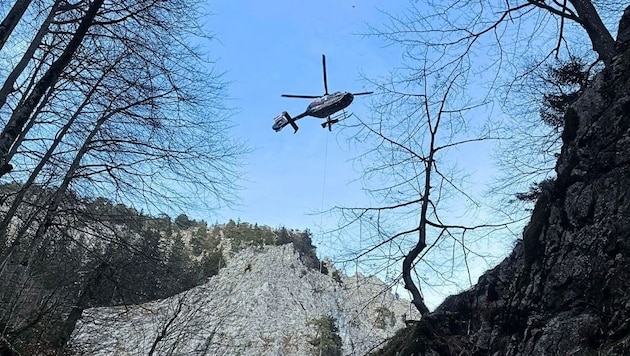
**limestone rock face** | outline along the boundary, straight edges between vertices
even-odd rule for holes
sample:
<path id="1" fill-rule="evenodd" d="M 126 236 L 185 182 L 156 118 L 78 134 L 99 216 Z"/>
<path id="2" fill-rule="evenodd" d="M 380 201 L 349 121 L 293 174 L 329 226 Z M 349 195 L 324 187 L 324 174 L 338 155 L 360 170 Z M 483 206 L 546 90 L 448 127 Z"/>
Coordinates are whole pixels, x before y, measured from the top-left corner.
<path id="1" fill-rule="evenodd" d="M 377 279 L 358 276 L 347 277 L 341 274 L 334 277 L 306 268 L 291 245 L 250 248 L 242 251 L 230 258 L 227 266 L 205 284 L 170 298 L 137 306 L 123 306 L 111 308 L 97 308 L 85 310 L 72 336 L 70 347 L 76 355 L 300 355 L 317 354 L 317 348 L 310 343 L 319 336 L 314 320 L 329 316 L 335 318 L 343 346 L 343 354 L 363 355 L 377 347 L 404 325 L 403 316 L 411 318 L 409 302 L 398 298 L 390 292 L 388 286 Z"/>
<path id="2" fill-rule="evenodd" d="M 556 166 L 557 180 L 545 187 L 537 203 L 522 239 L 508 258 L 481 277 L 473 289 L 449 298 L 421 323 L 404 330 L 383 350 L 382 354 L 471 355 L 613 355 L 630 354 L 630 45 L 625 24 L 619 28 L 624 34 L 618 45 L 618 53 L 612 65 L 598 75 L 565 116 L 562 151 Z"/>

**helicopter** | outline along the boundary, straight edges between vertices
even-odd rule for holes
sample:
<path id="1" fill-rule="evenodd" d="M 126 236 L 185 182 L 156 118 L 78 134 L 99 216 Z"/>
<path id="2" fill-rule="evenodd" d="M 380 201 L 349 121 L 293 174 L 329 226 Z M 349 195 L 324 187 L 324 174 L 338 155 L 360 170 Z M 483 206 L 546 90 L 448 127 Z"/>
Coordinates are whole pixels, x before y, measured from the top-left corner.
<path id="1" fill-rule="evenodd" d="M 346 117 L 345 113 L 338 114 L 337 116 L 332 116 L 336 113 L 346 108 L 352 103 L 354 96 L 371 94 L 374 92 L 365 92 L 355 93 L 338 91 L 331 94 L 328 93 L 326 67 L 326 59 L 324 54 L 322 54 L 323 75 L 325 92 L 323 96 L 305 95 L 300 95 L 282 94 L 281 97 L 298 98 L 303 98 L 316 99 L 309 104 L 304 112 L 292 118 L 285 110 L 279 115 L 274 118 L 274 123 L 272 127 L 274 131 L 278 132 L 288 125 L 292 125 L 295 134 L 299 129 L 295 121 L 307 116 L 319 118 L 325 118 L 328 120 L 321 124 L 322 128 L 328 127 L 329 131 L 333 130 L 331 126 Z"/>

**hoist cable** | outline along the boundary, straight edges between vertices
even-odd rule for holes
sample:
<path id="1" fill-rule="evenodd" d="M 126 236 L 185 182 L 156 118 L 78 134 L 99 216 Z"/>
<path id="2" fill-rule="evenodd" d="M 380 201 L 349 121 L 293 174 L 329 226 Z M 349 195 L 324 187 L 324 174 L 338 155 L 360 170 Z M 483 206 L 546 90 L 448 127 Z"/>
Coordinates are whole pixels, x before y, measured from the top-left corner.
<path id="1" fill-rule="evenodd" d="M 326 138 L 325 148 L 324 163 L 323 175 L 322 186 L 322 196 L 321 200 L 320 217 L 320 227 L 322 226 L 323 216 L 324 203 L 326 183 L 327 165 L 328 142 L 328 137 L 329 135 L 327 133 Z"/>

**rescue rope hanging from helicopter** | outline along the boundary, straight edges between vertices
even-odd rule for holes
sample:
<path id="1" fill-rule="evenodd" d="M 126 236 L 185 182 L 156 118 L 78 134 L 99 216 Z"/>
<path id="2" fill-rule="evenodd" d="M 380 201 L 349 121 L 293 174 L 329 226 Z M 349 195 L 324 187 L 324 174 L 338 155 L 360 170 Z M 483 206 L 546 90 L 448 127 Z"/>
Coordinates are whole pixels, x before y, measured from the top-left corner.
<path id="1" fill-rule="evenodd" d="M 326 179 L 327 169 L 327 163 L 328 147 L 329 135 L 325 135 L 326 137 L 325 149 L 324 160 L 323 176 L 322 189 L 321 205 L 320 212 L 320 227 L 322 227 L 323 219 L 324 202 L 325 198 Z"/>

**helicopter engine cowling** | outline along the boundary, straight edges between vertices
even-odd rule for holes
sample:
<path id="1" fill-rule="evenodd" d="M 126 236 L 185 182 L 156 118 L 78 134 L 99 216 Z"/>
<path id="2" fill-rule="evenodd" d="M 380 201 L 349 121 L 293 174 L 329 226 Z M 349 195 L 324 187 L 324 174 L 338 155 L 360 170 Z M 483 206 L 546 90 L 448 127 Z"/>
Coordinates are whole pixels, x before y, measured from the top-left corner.
<path id="1" fill-rule="evenodd" d="M 306 113 L 307 115 L 319 118 L 325 118 L 349 106 L 352 102 L 354 98 L 354 94 L 347 92 L 337 92 L 332 94 L 326 95 L 319 99 L 312 102 L 307 108 Z"/>

